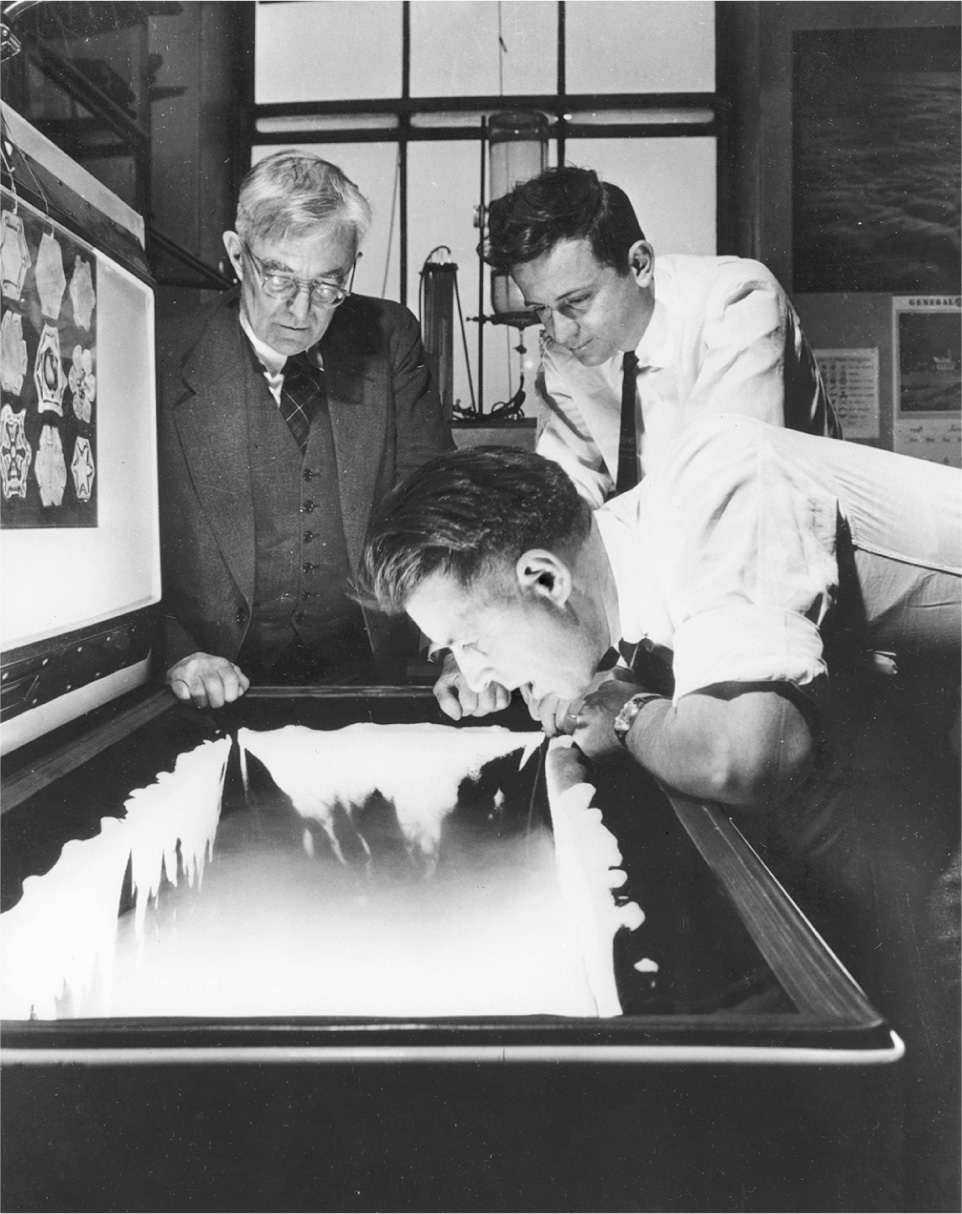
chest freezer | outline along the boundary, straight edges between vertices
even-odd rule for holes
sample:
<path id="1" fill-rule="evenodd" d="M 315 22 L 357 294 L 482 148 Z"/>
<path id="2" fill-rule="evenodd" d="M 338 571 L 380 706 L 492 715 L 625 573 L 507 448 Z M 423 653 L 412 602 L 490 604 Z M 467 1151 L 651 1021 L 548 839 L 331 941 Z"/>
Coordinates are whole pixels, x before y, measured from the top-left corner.
<path id="1" fill-rule="evenodd" d="M 3 826 L 3 1198 L 8 1209 L 658 1209 L 897 1209 L 901 1152 L 900 1043 L 731 822 L 715 807 L 667 797 L 628 763 L 589 771 L 574 749 L 546 745 L 523 714 L 452 725 L 425 688 L 302 689 L 260 689 L 217 714 L 174 704 L 167 693 L 139 691 L 19 750 L 6 763 Z"/>

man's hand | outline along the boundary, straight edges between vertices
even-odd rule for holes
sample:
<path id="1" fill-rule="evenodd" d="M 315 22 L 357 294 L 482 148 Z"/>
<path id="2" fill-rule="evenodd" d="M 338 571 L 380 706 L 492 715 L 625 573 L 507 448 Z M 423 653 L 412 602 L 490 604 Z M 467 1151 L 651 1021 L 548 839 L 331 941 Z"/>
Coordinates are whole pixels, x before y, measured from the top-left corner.
<path id="1" fill-rule="evenodd" d="M 249 688 L 249 679 L 237 665 L 223 657 L 197 652 L 187 656 L 168 670 L 166 680 L 176 698 L 182 701 L 190 701 L 198 708 L 219 708 L 238 699 Z"/>
<path id="2" fill-rule="evenodd" d="M 442 671 L 433 688 L 434 694 L 442 711 L 452 719 L 458 720 L 466 716 L 484 716 L 507 708 L 511 698 L 511 693 L 499 684 L 491 683 L 479 692 L 472 690 L 459 669 L 453 654 L 449 651 L 443 659 Z"/>
<path id="3" fill-rule="evenodd" d="M 622 675 L 613 669 L 597 674 L 580 697 L 573 700 L 564 700 L 551 693 L 537 700 L 528 689 L 522 688 L 522 694 L 532 717 L 539 721 L 548 737 L 564 734 L 571 735 L 584 754 L 590 758 L 597 758 L 622 750 L 613 730 L 613 722 L 618 713 L 628 699 L 642 689 L 628 674 Z"/>

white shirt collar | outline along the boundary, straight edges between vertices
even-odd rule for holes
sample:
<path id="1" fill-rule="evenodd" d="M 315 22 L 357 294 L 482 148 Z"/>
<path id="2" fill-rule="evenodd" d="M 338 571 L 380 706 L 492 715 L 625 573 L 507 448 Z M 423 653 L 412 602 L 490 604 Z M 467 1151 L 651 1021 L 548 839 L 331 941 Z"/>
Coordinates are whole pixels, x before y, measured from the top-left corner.
<path id="1" fill-rule="evenodd" d="M 282 372 L 287 361 L 287 356 L 279 353 L 262 341 L 253 333 L 242 306 L 239 313 L 241 327 L 251 344 L 255 353 L 264 366 L 268 373 L 276 375 Z"/>
<path id="2" fill-rule="evenodd" d="M 639 367 L 663 367 L 669 364 L 671 360 L 670 332 L 669 327 L 668 312 L 663 301 L 657 298 L 656 293 L 651 319 L 636 349 Z"/>

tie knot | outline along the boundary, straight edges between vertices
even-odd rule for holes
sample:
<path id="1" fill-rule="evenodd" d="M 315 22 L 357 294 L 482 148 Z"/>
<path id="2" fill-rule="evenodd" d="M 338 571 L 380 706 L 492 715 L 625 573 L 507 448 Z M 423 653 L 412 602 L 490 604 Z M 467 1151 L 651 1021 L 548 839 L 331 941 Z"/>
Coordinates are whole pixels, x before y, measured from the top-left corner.
<path id="1" fill-rule="evenodd" d="M 316 375 L 319 369 L 316 347 L 311 349 L 289 356 L 284 368 L 285 374 L 295 369 L 299 371 L 306 371 Z"/>
<path id="2" fill-rule="evenodd" d="M 637 354 L 633 351 L 628 351 L 623 354 L 623 372 L 629 375 L 636 371 L 638 363 Z"/>

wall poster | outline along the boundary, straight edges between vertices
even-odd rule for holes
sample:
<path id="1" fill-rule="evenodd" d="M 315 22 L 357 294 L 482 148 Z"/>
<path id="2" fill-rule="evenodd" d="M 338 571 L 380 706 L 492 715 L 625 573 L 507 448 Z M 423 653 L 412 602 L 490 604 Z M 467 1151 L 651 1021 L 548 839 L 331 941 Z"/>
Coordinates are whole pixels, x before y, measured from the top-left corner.
<path id="1" fill-rule="evenodd" d="M 0 210 L 0 268 L 2 272 L 2 300 L 0 304 L 0 524 L 5 528 L 97 527 L 97 263 L 94 251 L 47 216 L 4 190 Z"/>
<path id="2" fill-rule="evenodd" d="M 959 243 L 962 155 L 959 29 L 919 28 L 800 30 L 793 34 L 793 291 L 798 292 L 874 292 L 895 294 L 957 292 L 962 272 Z"/>
<path id="3" fill-rule="evenodd" d="M 895 451 L 962 468 L 962 297 L 956 296 L 909 296 L 893 298 L 894 446 Z"/>
<path id="4" fill-rule="evenodd" d="M 878 439 L 880 434 L 879 377 L 879 352 L 877 347 L 841 349 L 816 349 L 814 353 L 830 399 L 838 414 L 845 439 Z"/>

